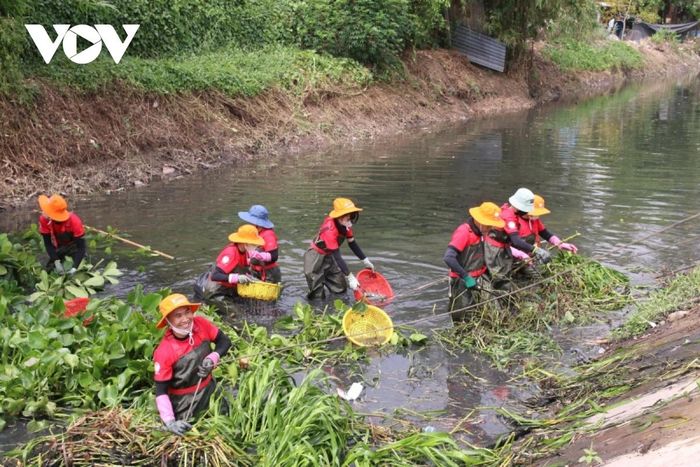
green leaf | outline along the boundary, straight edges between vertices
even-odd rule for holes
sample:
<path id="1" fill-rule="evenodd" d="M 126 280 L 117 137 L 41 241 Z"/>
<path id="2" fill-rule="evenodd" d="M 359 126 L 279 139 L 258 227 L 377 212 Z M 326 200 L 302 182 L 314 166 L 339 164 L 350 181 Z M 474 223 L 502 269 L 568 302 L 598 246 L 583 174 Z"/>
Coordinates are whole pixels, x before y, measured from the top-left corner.
<path id="1" fill-rule="evenodd" d="M 391 344 L 392 345 L 397 345 L 399 341 L 399 338 L 398 333 L 394 332 L 393 332 L 391 337 L 389 341 Z"/>
<path id="2" fill-rule="evenodd" d="M 83 285 L 89 287 L 93 287 L 100 288 L 104 286 L 105 281 L 103 277 L 99 276 L 93 276 L 83 282 Z"/>
<path id="3" fill-rule="evenodd" d="M 31 433 L 36 433 L 40 431 L 45 430 L 48 426 L 48 421 L 46 420 L 31 420 L 27 425 L 27 430 Z"/>
<path id="4" fill-rule="evenodd" d="M 47 342 L 42 331 L 35 330 L 29 332 L 27 338 L 29 344 L 32 348 L 37 349 L 45 349 Z"/>
<path id="5" fill-rule="evenodd" d="M 88 293 L 83 289 L 72 285 L 66 285 L 65 288 L 67 292 L 68 292 L 76 298 L 84 298 L 88 297 Z"/>
<path id="6" fill-rule="evenodd" d="M 427 339 L 427 336 L 423 334 L 419 333 L 412 333 L 409 338 L 413 343 L 420 344 L 424 343 Z"/>
<path id="7" fill-rule="evenodd" d="M 0 275 L 6 275 L 8 272 L 7 268 L 5 266 L 1 265 L 0 266 Z"/>
<path id="8" fill-rule="evenodd" d="M 98 393 L 98 398 L 107 406 L 112 406 L 116 405 L 119 401 L 118 396 L 118 391 L 115 385 L 109 384 L 101 389 Z"/>
<path id="9" fill-rule="evenodd" d="M 64 360 L 71 368 L 75 368 L 79 365 L 80 361 L 78 356 L 74 354 L 68 354 L 64 356 Z"/>

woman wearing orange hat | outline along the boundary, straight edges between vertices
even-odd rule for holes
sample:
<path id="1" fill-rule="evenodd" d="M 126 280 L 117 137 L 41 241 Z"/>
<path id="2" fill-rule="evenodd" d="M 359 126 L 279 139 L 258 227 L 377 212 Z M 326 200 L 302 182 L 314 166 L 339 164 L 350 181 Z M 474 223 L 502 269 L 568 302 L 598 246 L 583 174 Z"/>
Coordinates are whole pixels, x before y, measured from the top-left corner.
<path id="1" fill-rule="evenodd" d="M 264 239 L 260 236 L 256 227 L 249 224 L 244 224 L 228 237 L 231 243 L 226 246 L 219 254 L 215 264 L 209 272 L 200 277 L 195 286 L 197 296 L 208 299 L 218 295 L 236 296 L 237 285 L 251 282 L 255 279 L 249 275 L 251 271 L 251 254 L 258 248 L 265 244 Z"/>
<path id="2" fill-rule="evenodd" d="M 304 272 L 310 291 L 308 295 L 309 300 L 326 296 L 324 286 L 334 293 L 344 293 L 349 286 L 353 291 L 359 287 L 359 283 L 355 277 L 350 271 L 340 252 L 340 245 L 347 239 L 351 250 L 363 263 L 365 267 L 374 270 L 374 266 L 362 251 L 354 237 L 352 226 L 356 222 L 362 209 L 356 206 L 349 198 L 336 198 L 333 202 L 333 208 L 321 225 L 317 234 L 311 243 L 310 248 L 304 253 Z"/>
<path id="3" fill-rule="evenodd" d="M 216 383 L 211 374 L 213 369 L 230 348 L 232 342 L 225 334 L 206 318 L 193 315 L 202 304 L 192 303 L 182 294 L 172 294 L 162 300 L 159 306 L 161 318 L 157 324 L 157 328 L 169 327 L 154 353 L 154 377 L 156 385 L 156 403 L 161 419 L 168 430 L 178 435 L 182 435 L 192 427 L 187 418 L 208 408 L 210 398 L 216 389 Z"/>
<path id="4" fill-rule="evenodd" d="M 449 244 L 444 254 L 443 259 L 450 269 L 449 274 L 450 279 L 448 308 L 454 322 L 464 321 L 467 315 L 466 311 L 476 305 L 477 301 L 475 294 L 477 283 L 487 271 L 485 260 L 483 237 L 493 228 L 500 228 L 504 227 L 504 222 L 500 217 L 500 208 L 492 202 L 485 202 L 480 205 L 469 209 L 470 216 L 465 223 L 457 227 L 453 233 Z"/>
<path id="5" fill-rule="evenodd" d="M 86 255 L 86 243 L 84 237 L 85 232 L 81 219 L 74 213 L 69 211 L 65 199 L 59 195 L 55 194 L 50 197 L 43 195 L 39 196 L 38 200 L 42 213 L 39 218 L 39 231 L 42 236 L 49 259 L 46 267 L 49 271 L 54 269 L 59 273 L 64 273 L 62 261 L 69 255 L 73 258 L 73 266 L 68 273 L 72 274 Z"/>

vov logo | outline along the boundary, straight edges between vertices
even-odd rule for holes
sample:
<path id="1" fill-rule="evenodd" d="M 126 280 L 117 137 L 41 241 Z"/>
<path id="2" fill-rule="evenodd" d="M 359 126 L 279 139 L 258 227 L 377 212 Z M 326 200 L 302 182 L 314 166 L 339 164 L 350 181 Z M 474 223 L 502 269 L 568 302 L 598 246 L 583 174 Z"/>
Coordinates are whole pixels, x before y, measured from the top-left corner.
<path id="1" fill-rule="evenodd" d="M 73 26 L 62 24 L 52 25 L 57 35 L 53 42 L 43 26 L 38 24 L 24 24 L 46 64 L 49 64 L 62 42 L 65 55 L 73 62 L 79 64 L 88 64 L 95 60 L 101 52 L 103 42 L 115 63 L 119 63 L 140 25 L 136 24 L 127 24 L 122 26 L 127 35 L 126 39 L 122 42 L 112 25 L 99 24 L 92 26 L 82 24 Z M 78 36 L 94 44 L 79 53 L 77 49 Z"/>

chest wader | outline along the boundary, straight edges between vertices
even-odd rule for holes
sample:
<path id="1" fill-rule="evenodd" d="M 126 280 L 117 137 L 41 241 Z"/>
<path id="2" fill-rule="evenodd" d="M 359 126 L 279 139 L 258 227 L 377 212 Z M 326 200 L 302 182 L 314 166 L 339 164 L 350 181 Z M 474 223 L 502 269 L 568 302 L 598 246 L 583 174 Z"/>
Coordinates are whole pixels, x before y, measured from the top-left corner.
<path id="1" fill-rule="evenodd" d="M 325 291 L 324 286 L 328 288 L 330 292 L 338 294 L 343 293 L 347 290 L 348 285 L 344 275 L 332 256 L 326 249 L 324 241 L 317 236 L 312 245 L 304 254 L 304 263 L 303 268 L 309 289 L 308 299 L 325 298 Z M 345 237 L 340 237 L 338 242 L 339 246 L 343 243 Z"/>
<path id="2" fill-rule="evenodd" d="M 528 261 L 518 261 L 514 260 L 513 274 L 512 275 L 514 280 L 525 282 L 533 282 L 541 279 L 542 276 L 536 265 L 537 264 L 534 260 Z M 537 244 L 539 247 L 539 236 L 533 233 L 522 238 L 524 241 L 533 246 Z"/>
<path id="3" fill-rule="evenodd" d="M 477 291 L 467 288 L 462 278 L 456 277 L 450 277 L 448 295 L 448 311 L 460 310 L 450 314 L 454 323 L 463 322 L 477 313 L 476 305 L 480 298 Z M 467 246 L 458 256 L 459 264 L 469 273 L 480 272 L 479 277 L 474 277 L 478 284 L 485 268 L 484 259 L 483 243 L 480 240 L 478 243 Z"/>
<path id="4" fill-rule="evenodd" d="M 508 238 L 504 232 L 492 230 L 484 237 L 484 253 L 486 265 L 489 272 L 489 283 L 490 287 L 494 292 L 509 293 L 516 289 L 513 282 L 511 273 L 513 268 L 514 260 L 508 244 L 504 241 Z M 499 298 L 498 302 L 501 308 L 507 310 L 513 310 L 515 306 L 515 302 L 511 295 Z"/>
<path id="5" fill-rule="evenodd" d="M 211 351 L 209 340 L 203 342 L 196 348 L 181 357 L 173 366 L 173 377 L 167 390 L 172 404 L 176 419 L 181 420 L 186 416 L 191 404 L 193 404 L 192 416 L 193 416 L 208 408 L 210 398 L 216 388 L 216 383 L 211 374 L 206 378 L 202 379 L 199 390 L 195 392 L 199 378 L 197 374 L 197 368 Z"/>
<path id="6" fill-rule="evenodd" d="M 74 257 L 77 252 L 77 245 L 75 241 L 70 241 L 70 243 L 67 243 L 60 246 L 56 247 L 56 254 L 59 260 L 62 262 L 68 257 Z M 52 261 L 50 257 L 46 264 L 45 270 L 49 271 L 53 271 L 55 268 L 54 260 Z M 66 239 L 66 237 L 71 240 L 73 240 L 72 234 L 59 234 L 53 238 Z M 78 267 L 78 265 L 74 263 L 73 267 Z"/>
<path id="7" fill-rule="evenodd" d="M 281 283 L 281 271 L 279 267 L 276 262 L 271 265 L 265 265 L 257 260 L 253 259 L 251 262 L 251 271 L 253 276 L 265 282 L 276 283 Z"/>

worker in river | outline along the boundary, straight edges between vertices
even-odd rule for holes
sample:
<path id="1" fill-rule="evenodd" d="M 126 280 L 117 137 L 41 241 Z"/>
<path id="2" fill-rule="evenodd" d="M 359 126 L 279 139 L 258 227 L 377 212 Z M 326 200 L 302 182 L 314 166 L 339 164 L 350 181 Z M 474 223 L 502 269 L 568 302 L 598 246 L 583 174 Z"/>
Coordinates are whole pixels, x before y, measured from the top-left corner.
<path id="1" fill-rule="evenodd" d="M 517 203 L 521 202 L 515 198 L 510 204 L 510 210 L 504 204 L 503 208 L 506 221 L 506 231 L 510 231 L 509 237 L 511 241 L 511 251 L 516 260 L 530 262 L 532 256 L 536 257 L 543 263 L 549 262 L 550 258 L 549 252 L 539 246 L 542 239 L 561 250 L 576 253 L 579 249 L 572 243 L 564 242 L 545 227 L 540 217 L 552 212 L 545 207 L 543 196 L 533 194 L 533 209 L 528 213 L 513 208 L 513 202 Z M 525 243 L 530 247 L 529 251 L 523 248 Z M 522 268 L 525 272 L 533 266 Z"/>
<path id="2" fill-rule="evenodd" d="M 359 287 L 359 282 L 349 269 L 340 252 L 340 247 L 346 238 L 351 250 L 363 263 L 365 267 L 374 270 L 374 266 L 363 252 L 355 239 L 352 227 L 356 224 L 362 209 L 356 206 L 349 198 L 336 198 L 333 202 L 333 208 L 322 223 L 308 250 L 304 253 L 304 272 L 309 288 L 308 299 L 325 298 L 325 286 L 330 292 L 338 294 L 343 293 L 349 288 L 354 291 Z"/>
<path id="3" fill-rule="evenodd" d="M 547 250 L 542 248 L 535 244 L 530 244 L 523 239 L 520 234 L 521 224 L 521 220 L 523 220 L 523 225 L 528 223 L 525 216 L 533 212 L 535 195 L 528 188 L 519 188 L 509 199 L 508 203 L 504 203 L 501 207 L 502 213 L 502 217 L 505 222 L 504 230 L 507 235 L 507 240 L 512 247 L 535 258 L 541 263 L 545 264 L 551 261 L 551 255 Z"/>
<path id="4" fill-rule="evenodd" d="M 266 282 L 281 283 L 281 272 L 277 263 L 278 257 L 278 240 L 274 230 L 274 224 L 270 221 L 268 211 L 263 205 L 254 205 L 247 211 L 242 211 L 238 213 L 239 218 L 257 227 L 259 236 L 263 238 L 264 242 L 263 246 L 250 252 L 249 257 L 252 270 L 256 277 Z"/>
<path id="5" fill-rule="evenodd" d="M 79 266 L 86 254 L 86 247 L 84 226 L 77 214 L 68 211 L 68 205 L 64 198 L 57 193 L 49 197 L 40 194 L 38 201 L 42 213 L 39 218 L 39 232 L 42 236 L 45 248 L 49 257 L 46 269 L 50 271 L 54 270 L 60 274 L 66 273 L 73 274 Z M 63 262 L 69 255 L 72 259 L 72 266 L 68 271 L 64 270 Z"/>
<path id="6" fill-rule="evenodd" d="M 252 274 L 250 258 L 258 247 L 264 246 L 265 242 L 254 225 L 244 224 L 228 237 L 230 242 L 219 254 L 215 263 L 211 268 L 209 272 L 199 278 L 195 286 L 196 295 L 206 299 L 219 295 L 230 296 L 237 296 L 237 285 L 246 284 L 256 280 Z"/>
<path id="7" fill-rule="evenodd" d="M 183 294 L 171 294 L 162 300 L 158 306 L 162 317 L 156 326 L 160 328 L 169 327 L 154 352 L 154 370 L 156 405 L 166 429 L 178 435 L 182 435 L 191 428 L 189 417 L 195 416 L 208 408 L 210 399 L 216 388 L 216 382 L 212 376 L 212 371 L 231 346 L 231 339 L 206 318 L 194 315 L 200 306 L 200 303 L 190 303 Z"/>
<path id="8" fill-rule="evenodd" d="M 467 311 L 472 311 L 477 302 L 476 292 L 478 287 L 484 281 L 487 270 L 485 259 L 483 238 L 494 228 L 503 228 L 505 223 L 500 216 L 500 208 L 492 202 L 485 202 L 480 205 L 469 209 L 470 217 L 454 231 L 443 258 L 449 269 L 449 299 L 448 308 L 454 322 L 464 321 L 467 316 Z"/>

